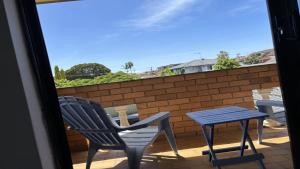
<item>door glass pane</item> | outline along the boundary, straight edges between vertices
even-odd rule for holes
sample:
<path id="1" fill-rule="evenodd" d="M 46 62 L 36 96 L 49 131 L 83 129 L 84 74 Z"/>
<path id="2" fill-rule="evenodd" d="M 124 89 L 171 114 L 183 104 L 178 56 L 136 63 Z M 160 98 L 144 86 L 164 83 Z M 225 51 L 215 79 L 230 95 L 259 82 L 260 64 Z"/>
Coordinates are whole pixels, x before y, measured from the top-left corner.
<path id="1" fill-rule="evenodd" d="M 298 4 L 298 9 L 300 15 L 300 0 L 297 0 Z"/>
<path id="2" fill-rule="evenodd" d="M 233 105 L 244 106 L 253 110 L 255 102 L 265 99 L 282 102 L 281 90 L 277 75 L 276 61 L 269 21 L 267 6 L 263 0 L 234 0 L 228 1 L 198 0 L 107 0 L 97 1 L 88 0 L 84 1 L 71 1 L 63 3 L 54 3 L 38 5 L 38 10 L 56 86 L 60 95 L 72 95 L 85 98 L 101 104 L 120 126 L 120 114 L 125 125 L 136 122 L 140 117 L 144 117 L 148 110 L 163 110 L 169 111 L 173 114 L 180 112 L 177 120 L 171 120 L 172 126 L 177 126 L 185 131 L 174 129 L 174 135 L 183 138 L 184 150 L 189 155 L 183 158 L 201 162 L 204 157 L 196 153 L 191 154 L 198 142 L 196 135 L 200 132 L 192 120 L 187 121 L 183 118 L 188 111 L 195 111 Z M 286 128 L 285 114 L 283 110 L 272 109 L 264 111 L 270 115 L 265 124 L 259 124 L 261 130 L 264 125 L 270 126 L 263 129 L 263 140 L 268 146 L 257 146 L 258 152 L 271 156 L 268 162 L 275 161 L 279 167 L 290 168 L 291 159 L 289 145 L 289 136 Z M 85 137 L 71 130 L 66 130 L 73 159 L 74 169 L 84 169 L 86 156 L 88 152 L 88 145 L 85 138 L 90 138 L 89 134 L 83 133 Z M 122 159 L 127 155 L 116 151 L 102 152 L 96 156 L 92 165 L 96 165 L 100 168 L 125 168 L 127 161 Z M 190 169 L 194 163 L 187 163 L 183 160 L 163 155 L 171 152 L 167 144 L 156 144 L 155 153 L 162 157 L 161 161 L 162 165 L 171 165 L 166 168 L 173 169 L 183 165 Z M 239 144 L 239 140 L 236 141 L 230 137 L 240 138 L 240 132 L 234 133 L 233 127 L 239 130 L 239 126 L 230 126 L 224 125 L 222 132 L 223 136 L 215 139 L 220 145 Z M 149 169 L 158 167 L 157 156 L 147 156 L 147 160 L 143 162 L 141 168 Z M 104 143 L 114 146 L 110 136 L 100 134 L 91 139 L 96 144 Z M 134 104 L 138 109 L 132 114 L 116 109 Z M 287 25 L 284 16 L 279 16 L 281 25 Z M 276 8 L 283 1 L 273 0 Z M 266 168 L 274 168 L 273 163 L 266 163 Z M 93 119 L 81 119 L 78 123 L 84 123 Z M 194 136 L 186 139 L 186 133 Z M 201 169 L 209 167 L 207 162 Z M 79 155 L 76 151 L 86 151 Z M 290 37 L 291 32 L 283 35 Z M 229 70 L 240 66 L 241 69 Z M 179 103 L 177 97 L 184 100 Z M 219 72 L 210 72 L 215 69 Z M 246 168 L 255 168 L 251 165 Z M 297 4 L 300 0 L 294 0 Z M 279 12 L 285 14 L 285 10 Z M 193 75 L 181 75 L 193 73 Z M 175 103 L 170 107 L 171 102 Z M 252 130 L 252 134 L 257 132 Z"/>

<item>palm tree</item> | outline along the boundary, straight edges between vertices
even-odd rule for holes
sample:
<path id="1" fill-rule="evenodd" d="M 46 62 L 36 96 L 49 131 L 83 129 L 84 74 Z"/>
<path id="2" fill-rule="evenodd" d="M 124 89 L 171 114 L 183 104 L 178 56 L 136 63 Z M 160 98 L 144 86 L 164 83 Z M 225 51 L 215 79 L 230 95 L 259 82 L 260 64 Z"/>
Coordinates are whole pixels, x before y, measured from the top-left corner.
<path id="1" fill-rule="evenodd" d="M 130 62 L 125 63 L 125 65 L 123 66 L 127 73 L 128 73 L 128 71 L 129 69 L 132 74 L 132 67 L 134 66 L 133 62 L 129 61 Z"/>
<path id="2" fill-rule="evenodd" d="M 130 61 L 126 64 L 128 64 L 128 67 L 132 74 L 132 67 L 134 66 L 133 62 Z"/>

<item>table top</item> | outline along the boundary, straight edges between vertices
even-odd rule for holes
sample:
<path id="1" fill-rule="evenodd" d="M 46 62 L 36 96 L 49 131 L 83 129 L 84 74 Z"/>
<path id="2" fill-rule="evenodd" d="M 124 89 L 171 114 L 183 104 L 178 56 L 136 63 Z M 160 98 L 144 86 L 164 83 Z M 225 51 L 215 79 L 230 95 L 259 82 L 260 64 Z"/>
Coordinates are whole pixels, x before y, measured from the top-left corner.
<path id="1" fill-rule="evenodd" d="M 194 120 L 201 125 L 209 125 L 233 122 L 245 120 L 256 119 L 262 119 L 268 116 L 266 113 L 264 113 L 256 111 L 248 110 L 250 109 L 234 106 L 230 106 L 232 107 L 228 107 L 213 109 L 206 110 L 195 112 L 191 112 L 187 113 L 187 116 Z"/>

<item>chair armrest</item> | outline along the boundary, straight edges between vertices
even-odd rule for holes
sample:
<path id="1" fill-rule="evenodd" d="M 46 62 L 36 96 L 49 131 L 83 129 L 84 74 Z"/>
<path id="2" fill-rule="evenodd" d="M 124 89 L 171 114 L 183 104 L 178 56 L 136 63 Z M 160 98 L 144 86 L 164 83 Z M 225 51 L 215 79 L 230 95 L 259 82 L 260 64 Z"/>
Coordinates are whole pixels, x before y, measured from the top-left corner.
<path id="1" fill-rule="evenodd" d="M 284 107 L 283 101 L 279 101 L 269 100 L 258 100 L 257 102 L 256 100 L 256 105 L 259 106 L 269 106 L 272 107 L 270 106 L 280 107 Z"/>
<path id="2" fill-rule="evenodd" d="M 127 127 L 118 127 L 118 131 L 131 130 L 135 130 L 147 127 L 157 122 L 159 122 L 163 120 L 168 118 L 170 115 L 170 113 L 168 112 L 162 112 L 158 113 L 145 119 L 138 122 L 134 124 Z"/>
<path id="3" fill-rule="evenodd" d="M 283 107 L 284 109 L 283 101 L 266 100 L 258 100 L 256 103 L 258 110 L 258 111 L 268 114 L 270 118 L 274 118 L 274 116 L 272 106 L 279 107 Z"/>
<path id="4" fill-rule="evenodd" d="M 106 129 L 74 129 L 74 130 L 79 132 L 82 133 L 95 133 L 93 134 L 100 133 L 109 133 L 116 132 L 114 130 Z"/>

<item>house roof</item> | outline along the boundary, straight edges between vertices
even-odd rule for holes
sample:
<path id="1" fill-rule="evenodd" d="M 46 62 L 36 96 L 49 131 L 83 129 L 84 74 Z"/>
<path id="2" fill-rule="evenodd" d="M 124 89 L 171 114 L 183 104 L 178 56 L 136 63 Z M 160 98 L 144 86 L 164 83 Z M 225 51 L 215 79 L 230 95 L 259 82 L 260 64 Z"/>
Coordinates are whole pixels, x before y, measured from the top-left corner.
<path id="1" fill-rule="evenodd" d="M 183 63 L 179 65 L 172 67 L 170 68 L 172 69 L 176 69 L 188 67 L 192 67 L 206 65 L 212 65 L 216 64 L 217 60 L 218 59 L 195 59 L 197 60 L 193 60 L 189 62 Z"/>

